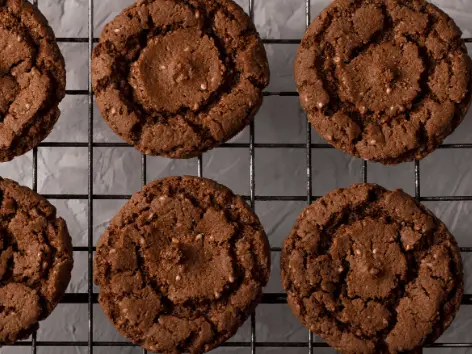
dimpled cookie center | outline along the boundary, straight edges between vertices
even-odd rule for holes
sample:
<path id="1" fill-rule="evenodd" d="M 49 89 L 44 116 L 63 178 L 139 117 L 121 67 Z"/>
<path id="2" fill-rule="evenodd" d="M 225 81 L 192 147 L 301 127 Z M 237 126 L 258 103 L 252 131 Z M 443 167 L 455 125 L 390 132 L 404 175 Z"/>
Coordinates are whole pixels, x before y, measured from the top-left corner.
<path id="1" fill-rule="evenodd" d="M 376 112 L 386 111 L 391 114 L 397 114 L 405 110 L 410 103 L 414 100 L 421 89 L 419 83 L 421 74 L 424 70 L 424 65 L 419 55 L 417 45 L 410 43 L 398 46 L 390 42 L 386 42 L 376 46 L 372 46 L 347 64 L 341 64 L 338 70 L 341 81 L 340 95 L 343 99 L 356 105 L 357 109 L 361 112 L 371 111 Z"/>
<path id="2" fill-rule="evenodd" d="M 181 109 L 188 108 L 195 111 L 208 100 L 211 94 L 222 84 L 224 67 L 219 59 L 219 53 L 212 39 L 205 35 L 194 30 L 181 29 L 162 36 L 158 36 L 151 39 L 141 53 L 137 61 L 132 65 L 129 82 L 134 89 L 135 95 L 144 108 L 159 112 L 170 112 L 174 113 Z"/>
<path id="3" fill-rule="evenodd" d="M 225 285 L 229 283 L 228 278 L 228 274 L 232 274 L 232 268 L 231 257 L 229 253 L 229 249 L 219 249 L 203 236 L 200 233 L 191 237 L 195 240 L 190 242 L 180 241 L 169 245 L 164 252 L 164 262 L 163 266 L 168 268 L 160 274 L 164 274 L 165 282 L 169 285 L 168 292 L 169 299 L 175 303 L 182 303 L 193 298 L 206 299 L 218 299 L 222 295 Z"/>
<path id="4" fill-rule="evenodd" d="M 386 298 L 390 296 L 392 290 L 396 288 L 398 284 L 398 280 L 404 278 L 406 273 L 406 259 L 397 241 L 398 230 L 396 226 L 377 221 L 370 218 L 366 218 L 346 227 L 344 232 L 350 235 L 353 241 L 350 255 L 347 257 L 350 267 L 347 277 L 348 291 L 349 297 L 359 297 L 365 299 L 382 298 Z"/>
<path id="5" fill-rule="evenodd" d="M 230 284 L 235 281 L 233 266 L 234 261 L 229 240 L 234 236 L 235 230 L 223 213 L 211 208 L 203 211 L 185 197 L 170 198 L 161 197 L 153 205 L 153 213 L 156 217 L 147 231 L 147 235 L 140 242 L 144 249 L 143 259 L 150 274 L 160 285 L 163 292 L 174 304 L 180 304 L 189 300 L 198 301 L 219 299 Z"/>

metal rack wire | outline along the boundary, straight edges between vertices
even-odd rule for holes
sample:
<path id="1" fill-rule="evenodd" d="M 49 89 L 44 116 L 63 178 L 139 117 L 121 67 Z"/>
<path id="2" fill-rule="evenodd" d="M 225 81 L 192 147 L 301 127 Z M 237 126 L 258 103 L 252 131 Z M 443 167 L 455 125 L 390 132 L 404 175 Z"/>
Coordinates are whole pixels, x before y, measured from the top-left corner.
<path id="1" fill-rule="evenodd" d="M 249 149 L 249 179 L 250 195 L 243 196 L 254 209 L 256 201 L 306 201 L 308 205 L 319 196 L 312 196 L 312 149 L 332 149 L 329 144 L 313 144 L 311 137 L 311 127 L 307 120 L 306 127 L 306 143 L 298 144 L 273 143 L 255 144 L 254 122 L 249 127 L 250 132 L 249 143 L 224 143 L 220 148 Z M 93 138 L 93 96 L 91 80 L 90 61 L 94 43 L 99 39 L 93 37 L 94 22 L 93 17 L 94 0 L 88 0 L 88 38 L 69 38 L 61 37 L 57 38 L 58 42 L 69 43 L 88 43 L 89 63 L 88 90 L 67 90 L 66 95 L 80 95 L 88 97 L 88 142 L 84 143 L 54 142 L 46 142 L 39 145 L 41 147 L 78 147 L 88 148 L 88 194 L 47 194 L 43 196 L 49 199 L 64 200 L 87 200 L 88 222 L 88 245 L 84 247 L 74 247 L 74 252 L 86 252 L 88 256 L 88 293 L 66 294 L 60 303 L 67 304 L 88 304 L 88 341 L 38 341 L 34 333 L 31 341 L 17 343 L 12 346 L 30 346 L 32 354 L 37 354 L 37 347 L 88 347 L 88 353 L 92 354 L 95 347 L 121 347 L 134 346 L 127 342 L 95 341 L 93 327 L 93 305 L 97 303 L 98 296 L 93 291 L 92 275 L 94 246 L 93 241 L 93 200 L 118 200 L 129 199 L 131 195 L 110 195 L 94 194 L 93 185 L 93 148 L 98 147 L 128 147 L 127 143 L 94 143 Z M 306 150 L 306 195 L 292 196 L 258 196 L 255 192 L 255 153 L 258 148 L 282 149 L 286 148 Z M 222 345 L 228 347 L 247 348 L 252 354 L 256 354 L 257 348 L 261 347 L 278 348 L 307 348 L 309 354 L 313 354 L 320 347 L 329 347 L 324 343 L 314 342 L 312 333 L 308 331 L 306 342 L 257 342 L 256 337 L 256 317 L 254 313 L 250 318 L 251 340 L 247 342 L 229 342 Z M 450 202 L 455 201 L 472 201 L 472 195 L 464 196 L 421 196 L 420 181 L 420 162 L 416 161 L 413 179 L 415 186 L 415 197 L 420 201 Z M 262 304 L 286 304 L 286 295 L 282 293 L 263 294 Z M 33 151 L 32 168 L 32 189 L 37 191 L 38 172 L 37 147 Z M 435 348 L 472 348 L 472 337 L 471 342 L 463 343 L 436 343 L 429 346 Z M 263 39 L 264 44 L 299 44 L 301 39 Z M 440 149 L 472 149 L 472 144 L 443 144 Z M 307 28 L 311 21 L 311 0 L 305 0 L 305 18 Z M 298 96 L 297 92 L 282 91 L 280 92 L 265 92 L 263 96 Z M 146 184 L 147 161 L 146 156 L 142 154 L 142 185 Z M 361 176 L 362 182 L 368 182 L 368 166 L 365 160 L 362 164 Z M 462 301 L 463 305 L 472 305 L 472 294 L 465 294 Z M 256 0 L 249 0 L 248 14 L 254 19 L 254 5 Z M 204 176 L 202 156 L 198 160 L 197 175 Z M 472 247 L 461 247 L 462 253 L 472 253 Z M 272 252 L 280 253 L 281 247 L 271 247 Z M 466 38 L 465 42 L 472 43 L 472 38 Z M 33 4 L 38 5 L 38 0 L 32 0 Z"/>

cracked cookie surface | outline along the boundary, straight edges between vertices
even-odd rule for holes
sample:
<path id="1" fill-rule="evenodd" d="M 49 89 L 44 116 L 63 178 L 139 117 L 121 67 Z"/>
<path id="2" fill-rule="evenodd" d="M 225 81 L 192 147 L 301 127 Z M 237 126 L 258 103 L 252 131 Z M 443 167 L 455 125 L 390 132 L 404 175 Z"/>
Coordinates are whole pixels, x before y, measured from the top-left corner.
<path id="1" fill-rule="evenodd" d="M 40 327 L 38 322 L 46 318 L 57 305 L 64 293 L 70 280 L 73 263 L 71 239 L 64 220 L 56 217 L 56 209 L 46 200 L 28 188 L 20 186 L 15 182 L 0 178 L 0 343 L 13 343 L 18 340 L 25 339 Z"/>
<path id="2" fill-rule="evenodd" d="M 454 238 L 448 231 L 444 224 L 414 199 L 400 190 L 388 191 L 378 185 L 360 184 L 333 191 L 304 210 L 283 246 L 281 264 L 283 285 L 287 292 L 289 306 L 304 325 L 342 353 L 385 353 L 416 352 L 423 344 L 435 341 L 452 322 L 459 308 L 463 293 L 463 273 L 460 251 Z"/>
<path id="3" fill-rule="evenodd" d="M 60 114 L 58 105 L 65 95 L 65 64 L 56 42 L 55 37 L 45 18 L 36 7 L 23 0 L 0 0 L 0 162 L 5 162 L 23 154 L 35 147 L 49 135 Z"/>
<path id="4" fill-rule="evenodd" d="M 194 177 L 170 177 L 148 184 L 127 203 L 115 217 L 98 243 L 94 269 L 95 283 L 100 286 L 99 301 L 108 317 L 120 333 L 135 343 L 149 350 L 162 353 L 199 353 L 208 351 L 230 338 L 254 310 L 262 295 L 262 287 L 267 284 L 270 271 L 270 250 L 267 238 L 257 217 L 242 200 L 225 187 L 210 180 Z"/>
<path id="5" fill-rule="evenodd" d="M 301 102 L 310 122 L 320 135 L 335 147 L 355 156 L 387 164 L 394 164 L 423 158 L 437 148 L 449 134 L 453 132 L 463 119 L 470 105 L 472 96 L 471 61 L 461 36 L 461 32 L 450 17 L 433 5 L 423 0 L 336 0 L 311 24 L 303 39 L 297 55 L 295 66 L 295 77 Z"/>
<path id="6" fill-rule="evenodd" d="M 232 138 L 251 122 L 262 103 L 262 91 L 268 85 L 269 77 L 268 63 L 264 47 L 250 19 L 239 6 L 230 0 L 191 0 L 186 2 L 175 0 L 139 0 L 106 25 L 92 58 L 92 71 L 93 87 L 102 116 L 117 135 L 145 154 L 158 155 L 174 158 L 188 158 L 196 156 Z"/>

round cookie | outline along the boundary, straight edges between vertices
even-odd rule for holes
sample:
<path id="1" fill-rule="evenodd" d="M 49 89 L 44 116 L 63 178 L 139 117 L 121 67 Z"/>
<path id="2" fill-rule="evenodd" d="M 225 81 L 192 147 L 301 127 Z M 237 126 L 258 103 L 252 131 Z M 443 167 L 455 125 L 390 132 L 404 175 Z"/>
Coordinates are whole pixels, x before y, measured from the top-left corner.
<path id="1" fill-rule="evenodd" d="M 65 95 L 65 64 L 56 42 L 54 34 L 47 21 L 37 8 L 24 0 L 0 0 L 0 46 L 1 50 L 0 59 L 0 162 L 5 162 L 23 154 L 35 147 L 49 135 L 60 114 L 58 105 Z"/>
<path id="2" fill-rule="evenodd" d="M 252 121 L 262 102 L 263 90 L 269 83 L 269 71 L 265 49 L 250 19 L 239 6 L 230 0 L 190 0 L 185 2 L 174 0 L 139 0 L 106 25 L 92 58 L 92 71 L 93 87 L 102 116 L 117 135 L 145 154 L 158 155 L 174 158 L 187 158 L 194 157 L 232 138 Z"/>
<path id="3" fill-rule="evenodd" d="M 438 8 L 424 0 L 334 0 L 310 26 L 301 43 L 295 63 L 295 77 L 302 106 L 308 115 L 308 119 L 319 134 L 335 147 L 357 157 L 386 164 L 394 164 L 423 158 L 437 148 L 447 136 L 451 134 L 462 121 L 470 105 L 472 96 L 471 63 L 460 31 L 451 18 Z"/>
<path id="4" fill-rule="evenodd" d="M 283 285 L 287 292 L 288 303 L 294 313 L 304 325 L 342 353 L 383 353 L 416 352 L 425 343 L 433 343 L 452 322 L 459 308 L 463 293 L 463 273 L 460 251 L 455 240 L 443 223 L 414 199 L 400 190 L 390 192 L 379 186 L 370 184 L 358 184 L 346 189 L 339 189 L 331 192 L 304 210 L 284 243 L 281 258 L 281 270 Z"/>
<path id="5" fill-rule="evenodd" d="M 267 237 L 257 217 L 243 200 L 233 194 L 229 189 L 210 180 L 194 177 L 169 177 L 149 184 L 140 192 L 135 194 L 113 219 L 98 244 L 94 268 L 94 281 L 100 288 L 99 301 L 105 313 L 120 333 L 134 343 L 148 350 L 161 353 L 200 353 L 208 351 L 224 342 L 232 336 L 254 310 L 261 299 L 263 286 L 268 282 L 270 270 L 270 250 Z"/>
<path id="6" fill-rule="evenodd" d="M 25 339 L 39 328 L 38 322 L 46 318 L 56 306 L 65 292 L 71 277 L 71 272 L 73 264 L 71 239 L 64 220 L 56 217 L 56 209 L 45 199 L 26 187 L 19 186 L 16 182 L 0 178 L 0 343 L 11 344 L 18 340 Z"/>

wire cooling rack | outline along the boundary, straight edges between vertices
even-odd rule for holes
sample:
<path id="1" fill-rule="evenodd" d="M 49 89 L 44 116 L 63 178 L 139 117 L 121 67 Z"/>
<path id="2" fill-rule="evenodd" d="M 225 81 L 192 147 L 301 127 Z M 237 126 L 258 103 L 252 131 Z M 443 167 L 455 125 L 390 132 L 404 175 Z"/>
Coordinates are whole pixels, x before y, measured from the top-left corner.
<path id="1" fill-rule="evenodd" d="M 225 143 L 220 148 L 239 149 L 249 149 L 249 179 L 250 194 L 242 197 L 254 208 L 256 201 L 306 201 L 308 205 L 315 199 L 320 197 L 312 195 L 312 149 L 333 149 L 329 144 L 313 144 L 310 125 L 307 120 L 306 125 L 306 143 L 302 144 L 268 143 L 255 143 L 254 122 L 250 125 L 249 143 Z M 88 216 L 88 245 L 84 247 L 73 247 L 74 252 L 86 252 L 88 256 L 88 293 L 66 294 L 60 303 L 67 304 L 88 304 L 88 341 L 37 341 L 35 332 L 30 341 L 18 342 L 12 346 L 31 346 L 31 354 L 36 354 L 38 347 L 88 347 L 88 353 L 92 354 L 95 347 L 111 347 L 125 347 L 134 345 L 127 342 L 111 342 L 94 340 L 93 316 L 93 305 L 97 303 L 98 297 L 93 290 L 93 257 L 95 249 L 93 239 L 93 200 L 123 200 L 130 199 L 131 195 L 112 195 L 94 194 L 93 175 L 93 147 L 100 147 L 107 148 L 127 147 L 127 143 L 94 143 L 93 138 L 93 122 L 94 118 L 92 85 L 90 78 L 90 60 L 94 43 L 98 42 L 98 38 L 93 37 L 94 22 L 93 17 L 94 0 L 88 0 L 88 37 L 79 38 L 59 37 L 56 41 L 64 43 L 88 43 L 89 65 L 88 90 L 67 90 L 66 95 L 80 95 L 88 97 L 88 142 L 84 143 L 54 142 L 43 142 L 39 147 L 62 148 L 88 148 L 88 194 L 43 194 L 47 199 L 64 200 L 86 200 Z M 306 195 L 286 196 L 258 196 L 255 192 L 255 148 L 282 149 L 306 149 Z M 315 353 L 318 347 L 328 347 L 326 343 L 314 342 L 313 334 L 307 330 L 307 340 L 303 342 L 258 342 L 256 335 L 256 314 L 250 317 L 250 341 L 244 342 L 227 342 L 222 346 L 245 349 L 255 354 L 260 347 L 271 348 L 305 348 L 309 354 Z M 414 170 L 415 194 L 416 199 L 423 202 L 439 202 L 472 201 L 472 195 L 462 196 L 433 196 L 425 197 L 421 196 L 420 173 L 420 162 L 416 161 Z M 262 304 L 286 304 L 286 293 L 269 293 L 263 295 Z M 36 147 L 33 151 L 32 168 L 32 187 L 36 192 L 38 184 L 38 151 Z M 436 343 L 426 347 L 432 348 L 472 348 L 472 335 L 469 342 L 457 343 Z M 263 39 L 264 44 L 299 44 L 301 39 Z M 443 144 L 439 149 L 472 149 L 472 144 Z M 265 92 L 263 96 L 298 96 L 297 92 L 287 91 Z M 305 0 L 305 18 L 307 28 L 311 22 L 311 0 Z M 142 185 L 147 183 L 146 177 L 147 163 L 146 156 L 142 154 L 141 165 Z M 368 182 L 368 167 L 367 162 L 363 160 L 361 175 L 362 182 Z M 472 294 L 465 294 L 462 300 L 462 304 L 468 306 L 472 305 Z M 263 0 L 249 0 L 248 14 L 254 19 L 254 2 Z M 202 156 L 198 160 L 197 172 L 199 176 L 204 176 Z M 472 253 L 472 247 L 461 247 L 462 253 Z M 278 254 L 281 252 L 281 247 L 272 247 L 271 251 Z M 472 43 L 472 38 L 465 38 L 466 43 Z M 31 0 L 37 6 L 40 0 Z M 145 349 L 141 352 L 147 353 Z"/>

